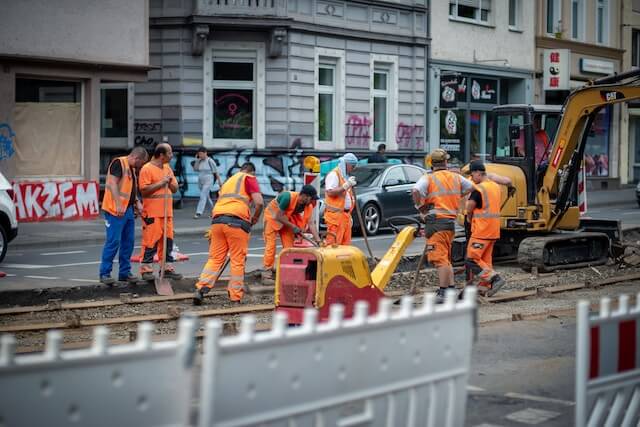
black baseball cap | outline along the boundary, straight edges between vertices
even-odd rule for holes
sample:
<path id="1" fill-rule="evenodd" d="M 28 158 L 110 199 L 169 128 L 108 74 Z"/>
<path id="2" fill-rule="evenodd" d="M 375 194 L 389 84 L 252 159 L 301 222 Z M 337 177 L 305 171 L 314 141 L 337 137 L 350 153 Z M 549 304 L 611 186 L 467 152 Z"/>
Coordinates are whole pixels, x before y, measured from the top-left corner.
<path id="1" fill-rule="evenodd" d="M 470 163 L 469 170 L 471 172 L 479 171 L 482 172 L 486 172 L 486 170 L 485 166 L 483 162 L 479 160 L 475 160 Z"/>
<path id="2" fill-rule="evenodd" d="M 312 185 L 304 185 L 299 193 L 307 195 L 313 200 L 318 200 L 319 198 L 317 191 Z"/>

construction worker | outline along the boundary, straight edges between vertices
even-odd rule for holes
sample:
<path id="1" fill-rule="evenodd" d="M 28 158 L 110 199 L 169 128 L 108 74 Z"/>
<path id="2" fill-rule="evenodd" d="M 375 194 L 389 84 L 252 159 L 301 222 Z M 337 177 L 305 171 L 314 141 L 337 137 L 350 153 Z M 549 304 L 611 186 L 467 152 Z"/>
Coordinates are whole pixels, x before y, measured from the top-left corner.
<path id="1" fill-rule="evenodd" d="M 142 256 L 140 272 L 143 280 L 154 280 L 153 263 L 155 254 L 160 259 L 164 256 L 166 262 L 165 266 L 164 277 L 177 280 L 182 278 L 181 274 L 176 273 L 173 264 L 173 258 L 171 254 L 173 249 L 173 211 L 172 194 L 178 190 L 178 184 L 169 163 L 173 155 L 171 146 L 166 143 L 161 143 L 155 147 L 152 159 L 141 168 L 139 179 L 139 187 L 143 200 L 142 218 L 143 222 L 142 235 Z M 163 234 L 165 220 L 167 233 L 166 240 L 166 248 L 163 247 Z"/>
<path id="2" fill-rule="evenodd" d="M 357 184 L 355 177 L 349 175 L 356 167 L 358 160 L 353 153 L 347 153 L 339 159 L 339 163 L 337 167 L 327 174 L 325 181 L 325 205 L 324 218 L 327 228 L 327 234 L 325 240 L 326 245 L 348 245 L 351 243 L 352 211 L 355 207 L 356 200 L 354 196 L 352 188 Z"/>
<path id="3" fill-rule="evenodd" d="M 107 173 L 102 208 L 104 212 L 106 237 L 102 253 L 99 275 L 100 282 L 107 285 L 112 285 L 115 281 L 111 276 L 112 264 L 115 256 L 119 251 L 119 268 L 118 281 L 134 283 L 139 279 L 131 273 L 131 264 L 130 259 L 134 248 L 135 218 L 142 209 L 140 202 L 137 195 L 136 172 L 148 159 L 148 152 L 143 147 L 135 147 L 128 156 L 117 157 L 110 163 Z"/>
<path id="4" fill-rule="evenodd" d="M 196 289 L 193 300 L 194 305 L 202 304 L 204 297 L 214 286 L 224 267 L 227 254 L 229 254 L 231 271 L 227 289 L 229 298 L 233 302 L 240 302 L 244 294 L 244 277 L 246 257 L 249 243 L 251 227 L 257 223 L 263 208 L 263 198 L 255 175 L 255 167 L 253 163 L 247 162 L 242 165 L 241 170 L 229 178 L 221 187 L 218 200 L 212 211 L 212 223 L 209 234 L 210 241 L 209 256 L 196 285 Z M 253 204 L 253 215 L 251 211 L 251 204 Z"/>
<path id="5" fill-rule="evenodd" d="M 265 250 L 263 262 L 262 280 L 267 281 L 273 279 L 277 236 L 279 235 L 283 248 L 292 247 L 296 236 L 300 235 L 309 228 L 315 242 L 319 244 L 320 240 L 313 219 L 313 209 L 318 198 L 317 190 L 312 185 L 304 185 L 300 192 L 284 191 L 268 204 L 264 216 L 264 228 L 263 235 L 265 242 Z"/>
<path id="6" fill-rule="evenodd" d="M 466 203 L 467 220 L 471 225 L 471 236 L 467 244 L 466 263 L 467 268 L 480 280 L 480 289 L 484 288 L 486 296 L 493 296 L 505 283 L 499 274 L 492 269 L 492 256 L 494 244 L 500 237 L 501 185 L 511 185 L 510 178 L 494 174 L 487 175 L 485 165 L 478 160 L 470 163 L 469 170 L 475 188 L 471 193 Z"/>
<path id="7" fill-rule="evenodd" d="M 455 289 L 453 268 L 451 262 L 451 251 L 455 230 L 455 221 L 463 196 L 473 190 L 472 182 L 458 174 L 447 170 L 447 161 L 450 157 L 444 149 L 436 149 L 428 157 L 426 163 L 431 162 L 432 173 L 426 174 L 418 180 L 412 191 L 413 199 L 416 207 L 425 221 L 425 232 L 427 240 L 426 252 L 428 261 L 436 267 L 438 274 L 439 288 L 436 293 L 436 303 L 444 302 L 446 289 Z"/>

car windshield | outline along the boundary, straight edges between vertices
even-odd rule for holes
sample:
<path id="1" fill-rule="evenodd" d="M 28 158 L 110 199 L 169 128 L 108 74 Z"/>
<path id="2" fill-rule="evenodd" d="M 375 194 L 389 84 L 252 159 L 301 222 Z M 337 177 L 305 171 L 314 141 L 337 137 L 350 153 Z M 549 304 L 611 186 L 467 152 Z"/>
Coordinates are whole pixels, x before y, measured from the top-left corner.
<path id="1" fill-rule="evenodd" d="M 355 176 L 358 186 L 367 187 L 375 186 L 380 179 L 385 169 L 383 168 L 356 168 L 351 175 Z"/>

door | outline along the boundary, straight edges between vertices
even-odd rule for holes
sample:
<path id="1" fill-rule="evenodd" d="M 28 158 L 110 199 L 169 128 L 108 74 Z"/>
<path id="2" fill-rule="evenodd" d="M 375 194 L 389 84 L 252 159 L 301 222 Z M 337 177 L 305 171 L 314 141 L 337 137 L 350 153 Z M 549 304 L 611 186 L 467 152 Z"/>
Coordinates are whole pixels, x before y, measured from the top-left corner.
<path id="1" fill-rule="evenodd" d="M 411 186 L 407 181 L 402 167 L 401 165 L 388 168 L 382 181 L 382 188 L 378 197 L 382 206 L 385 222 L 382 223 L 386 225 L 386 220 L 390 217 L 401 215 L 406 210 L 407 196 L 407 190 L 410 190 Z"/>

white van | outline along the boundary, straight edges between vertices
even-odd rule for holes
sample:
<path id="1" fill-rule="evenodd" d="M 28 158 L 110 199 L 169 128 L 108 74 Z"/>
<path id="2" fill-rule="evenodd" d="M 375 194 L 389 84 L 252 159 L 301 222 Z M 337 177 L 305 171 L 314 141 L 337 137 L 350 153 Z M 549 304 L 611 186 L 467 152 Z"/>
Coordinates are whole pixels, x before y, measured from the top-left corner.
<path id="1" fill-rule="evenodd" d="M 13 200 L 13 190 L 11 185 L 7 179 L 0 173 L 0 263 L 5 257 L 9 242 L 13 240 L 17 235 L 18 231 L 18 223 Z"/>

